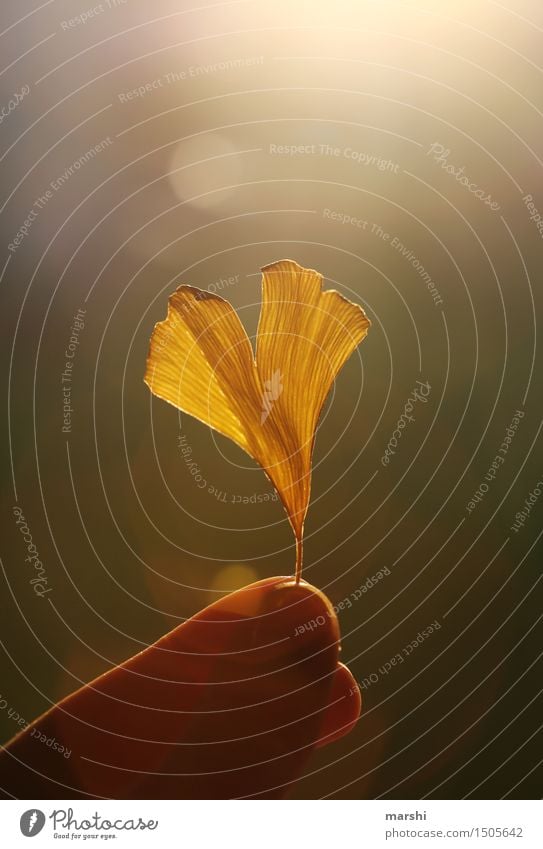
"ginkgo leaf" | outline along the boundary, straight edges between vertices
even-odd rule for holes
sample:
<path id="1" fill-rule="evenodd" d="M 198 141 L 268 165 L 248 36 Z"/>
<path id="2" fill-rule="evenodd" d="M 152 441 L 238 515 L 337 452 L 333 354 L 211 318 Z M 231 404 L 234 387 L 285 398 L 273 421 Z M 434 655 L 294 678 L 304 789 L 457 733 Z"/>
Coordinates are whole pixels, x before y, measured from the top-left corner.
<path id="1" fill-rule="evenodd" d="M 317 422 L 326 397 L 335 378 L 347 359 L 366 335 L 371 324 L 362 308 L 346 299 L 334 290 L 322 291 L 322 276 L 314 270 L 306 269 L 291 260 L 282 260 L 263 268 L 263 292 L 255 358 L 249 339 L 233 307 L 219 296 L 183 284 L 170 296 L 167 318 L 156 325 L 151 338 L 145 380 L 152 393 L 232 439 L 261 465 L 278 491 L 295 534 L 297 546 L 296 579 L 301 575 L 303 526 L 310 495 L 311 462 Z"/>

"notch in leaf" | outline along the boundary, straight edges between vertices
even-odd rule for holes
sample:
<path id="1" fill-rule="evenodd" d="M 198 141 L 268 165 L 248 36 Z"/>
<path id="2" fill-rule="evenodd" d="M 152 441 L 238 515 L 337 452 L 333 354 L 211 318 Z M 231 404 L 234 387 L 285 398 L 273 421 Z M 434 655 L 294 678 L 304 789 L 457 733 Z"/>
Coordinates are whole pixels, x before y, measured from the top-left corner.
<path id="1" fill-rule="evenodd" d="M 348 358 L 368 332 L 370 322 L 361 307 L 347 300 L 335 290 L 322 291 L 322 276 L 316 271 L 302 267 L 292 260 L 282 260 L 263 267 L 262 305 L 257 334 L 256 357 L 245 330 L 232 306 L 219 296 L 187 285 L 180 286 L 170 297 L 167 318 L 156 325 L 152 335 L 144 380 L 152 393 L 230 438 L 260 464 L 274 485 L 284 506 L 296 538 L 296 581 L 300 580 L 302 568 L 303 527 L 310 497 L 311 463 L 317 422 L 325 400 L 335 378 Z"/>

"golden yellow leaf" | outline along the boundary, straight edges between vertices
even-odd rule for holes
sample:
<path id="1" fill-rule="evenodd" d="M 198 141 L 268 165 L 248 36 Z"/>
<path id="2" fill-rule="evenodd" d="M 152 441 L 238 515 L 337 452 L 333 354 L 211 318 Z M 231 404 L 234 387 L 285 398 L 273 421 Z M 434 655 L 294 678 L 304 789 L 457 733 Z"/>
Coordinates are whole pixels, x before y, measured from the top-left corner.
<path id="1" fill-rule="evenodd" d="M 217 295 L 186 285 L 181 286 L 170 296 L 167 318 L 156 325 L 151 338 L 145 380 L 152 393 L 232 439 L 261 465 L 278 491 L 295 534 L 297 546 L 296 579 L 301 575 L 303 526 L 310 495 L 311 462 L 317 422 L 330 387 L 342 366 L 367 333 L 370 323 L 361 307 L 350 302 L 334 290 L 322 292 L 322 276 L 316 271 L 304 268 L 291 260 L 281 260 L 263 268 L 263 291 L 255 358 L 250 341 L 235 311 L 229 303 Z"/>

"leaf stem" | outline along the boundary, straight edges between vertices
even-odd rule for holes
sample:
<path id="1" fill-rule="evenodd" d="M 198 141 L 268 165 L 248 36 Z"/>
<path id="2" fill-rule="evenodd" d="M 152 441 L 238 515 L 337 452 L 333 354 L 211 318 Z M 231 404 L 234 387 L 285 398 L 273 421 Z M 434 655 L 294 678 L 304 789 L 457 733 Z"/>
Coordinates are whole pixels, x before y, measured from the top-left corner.
<path id="1" fill-rule="evenodd" d="M 297 585 L 300 582 L 302 573 L 303 557 L 303 537 L 296 536 L 296 563 L 295 580 Z"/>

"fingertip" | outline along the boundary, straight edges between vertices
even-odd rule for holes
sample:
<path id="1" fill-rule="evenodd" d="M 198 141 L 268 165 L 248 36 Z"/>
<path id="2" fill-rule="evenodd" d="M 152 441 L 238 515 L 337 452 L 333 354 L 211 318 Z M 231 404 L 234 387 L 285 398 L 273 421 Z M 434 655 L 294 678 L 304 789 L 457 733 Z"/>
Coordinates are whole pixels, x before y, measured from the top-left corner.
<path id="1" fill-rule="evenodd" d="M 248 621 L 252 624 L 257 642 L 264 643 L 273 635 L 273 639 L 303 637 L 305 642 L 310 642 L 312 636 L 317 639 L 339 642 L 339 624 L 333 607 L 330 601 L 322 591 L 304 581 L 296 582 L 292 577 L 278 576 L 253 583 L 219 599 L 192 618 L 187 624 L 200 622 L 235 625 L 238 621 L 245 631 Z"/>
<path id="2" fill-rule="evenodd" d="M 297 614 L 302 625 L 303 615 L 299 609 L 303 607 L 305 611 L 337 621 L 334 609 L 330 601 L 322 591 L 303 580 L 298 582 L 291 576 L 276 576 L 255 582 L 220 598 L 195 616 L 195 620 L 205 613 L 206 619 L 218 621 L 224 613 L 230 621 L 235 614 L 242 618 L 261 617 L 291 608 L 293 616 Z"/>
<path id="3" fill-rule="evenodd" d="M 219 599 L 173 631 L 158 643 L 158 647 L 175 652 L 204 652 L 218 660 L 222 658 L 241 666 L 283 668 L 309 659 L 314 660 L 315 670 L 306 669 L 307 674 L 326 674 L 334 670 L 340 648 L 339 624 L 331 602 L 321 591 L 304 581 L 296 582 L 292 577 L 278 576 L 251 584 Z"/>
<path id="4" fill-rule="evenodd" d="M 328 598 L 318 589 L 304 581 L 297 582 L 291 578 L 276 582 L 267 589 L 258 624 L 259 640 L 264 640 L 267 635 L 274 634 L 289 638 L 291 652 L 308 654 L 333 645 L 339 651 L 340 632 L 338 620 L 332 605 Z"/>

